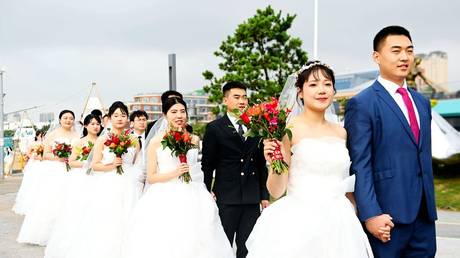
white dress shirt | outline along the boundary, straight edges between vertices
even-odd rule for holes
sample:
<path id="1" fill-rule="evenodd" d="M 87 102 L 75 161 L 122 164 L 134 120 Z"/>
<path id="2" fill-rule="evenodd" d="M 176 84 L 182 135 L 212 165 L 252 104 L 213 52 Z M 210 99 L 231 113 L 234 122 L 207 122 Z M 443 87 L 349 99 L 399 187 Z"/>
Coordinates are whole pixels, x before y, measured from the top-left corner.
<path id="1" fill-rule="evenodd" d="M 409 125 L 410 125 L 410 121 L 408 111 L 401 94 L 397 92 L 397 91 L 400 86 L 395 83 L 385 79 L 380 76 L 379 76 L 377 80 L 387 91 L 392 97 L 403 113 Z M 415 113 L 417 121 L 420 129 L 420 122 L 418 110 L 412 97 L 410 92 L 408 90 L 408 94 L 414 108 Z M 406 81 L 404 81 L 403 88 L 408 89 Z"/>
<path id="2" fill-rule="evenodd" d="M 133 133 L 138 140 L 140 135 L 140 139 L 142 147 L 140 149 L 141 156 L 142 158 L 142 162 L 146 163 L 145 162 L 145 150 L 146 146 L 144 145 L 146 145 L 145 140 L 145 133 L 144 131 L 141 135 L 137 134 L 134 130 Z"/>
<path id="3" fill-rule="evenodd" d="M 235 128 L 235 129 L 238 133 L 239 124 L 237 123 L 238 119 L 236 118 L 234 114 L 230 113 L 227 112 L 227 116 L 228 116 L 232 124 Z M 244 133 L 248 132 L 247 131 L 247 129 L 245 125 L 242 125 Z"/>
<path id="4" fill-rule="evenodd" d="M 139 139 L 139 135 L 141 137 L 140 139 L 142 146 L 140 149 L 138 157 L 139 161 L 136 161 L 136 163 L 140 169 L 141 169 L 143 174 L 140 178 L 141 181 L 145 182 L 146 178 L 146 159 L 145 150 L 146 146 L 145 139 L 145 132 L 141 133 L 143 134 L 137 134 L 134 130 L 132 133 L 135 137 Z"/>

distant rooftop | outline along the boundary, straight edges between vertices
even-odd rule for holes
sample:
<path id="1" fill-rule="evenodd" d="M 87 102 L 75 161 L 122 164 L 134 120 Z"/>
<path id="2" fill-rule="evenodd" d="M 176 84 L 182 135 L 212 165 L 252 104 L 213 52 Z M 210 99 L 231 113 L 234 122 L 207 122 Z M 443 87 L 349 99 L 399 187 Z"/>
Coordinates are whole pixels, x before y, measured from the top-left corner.
<path id="1" fill-rule="evenodd" d="M 338 91 L 343 90 L 351 89 L 358 86 L 368 82 L 377 78 L 379 74 L 379 70 L 373 70 L 369 71 L 366 71 L 349 73 L 336 75 L 335 80 L 335 86 Z"/>

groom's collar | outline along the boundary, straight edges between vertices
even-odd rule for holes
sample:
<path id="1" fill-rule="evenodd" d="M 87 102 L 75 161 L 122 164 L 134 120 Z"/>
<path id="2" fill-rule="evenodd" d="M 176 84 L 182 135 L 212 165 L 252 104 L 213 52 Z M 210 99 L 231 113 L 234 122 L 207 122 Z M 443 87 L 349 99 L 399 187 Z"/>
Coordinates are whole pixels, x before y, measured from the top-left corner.
<path id="1" fill-rule="evenodd" d="M 392 95 L 396 94 L 398 88 L 400 88 L 400 86 L 393 82 L 383 78 L 380 75 L 377 79 L 377 80 L 383 87 L 386 90 Z M 407 91 L 407 84 L 405 80 L 402 87 L 406 89 Z"/>

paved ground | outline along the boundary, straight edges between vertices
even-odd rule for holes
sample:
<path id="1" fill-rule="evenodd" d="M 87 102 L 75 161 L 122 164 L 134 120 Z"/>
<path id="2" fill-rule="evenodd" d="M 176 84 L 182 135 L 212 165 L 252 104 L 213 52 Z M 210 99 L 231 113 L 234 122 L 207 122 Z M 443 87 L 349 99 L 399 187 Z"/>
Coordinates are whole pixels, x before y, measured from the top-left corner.
<path id="1" fill-rule="evenodd" d="M 0 258 L 42 258 L 44 249 L 45 248 L 36 246 L 18 244 L 15 240 L 18 234 L 23 218 L 23 217 L 15 214 L 11 211 L 15 198 L 18 189 L 21 181 L 21 177 L 15 176 L 2 180 L 0 178 Z"/>
<path id="2" fill-rule="evenodd" d="M 21 176 L 14 176 L 0 181 L 0 258 L 42 258 L 44 249 L 43 247 L 28 245 L 18 244 L 15 240 L 19 231 L 23 218 L 13 213 L 11 209 L 14 202 L 15 196 L 21 181 Z M 451 258 L 460 257 L 460 212 L 455 212 L 439 211 L 439 220 L 437 223 L 438 252 L 436 257 L 443 258 Z"/>

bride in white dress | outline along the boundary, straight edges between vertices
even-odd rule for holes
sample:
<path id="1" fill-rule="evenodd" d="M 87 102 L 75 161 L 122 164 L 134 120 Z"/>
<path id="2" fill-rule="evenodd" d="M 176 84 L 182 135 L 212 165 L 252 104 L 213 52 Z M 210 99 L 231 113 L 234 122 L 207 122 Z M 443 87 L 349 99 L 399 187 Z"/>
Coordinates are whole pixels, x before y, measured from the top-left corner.
<path id="1" fill-rule="evenodd" d="M 83 137 L 74 144 L 72 153 L 69 159 L 69 163 L 72 168 L 69 174 L 66 184 L 66 196 L 60 214 L 57 219 L 47 246 L 45 250 L 45 258 L 60 258 L 65 257 L 74 236 L 80 226 L 82 215 L 86 212 L 89 203 L 98 189 L 93 186 L 96 180 L 94 175 L 87 175 L 87 160 L 82 160 L 82 153 L 84 148 L 88 148 L 95 143 L 101 130 L 101 120 L 97 115 L 90 114 L 85 117 L 83 124 L 84 128 L 83 133 Z"/>
<path id="2" fill-rule="evenodd" d="M 39 185 L 34 198 L 34 202 L 27 211 L 20 231 L 17 240 L 20 243 L 27 243 L 41 245 L 43 246 L 47 244 L 57 217 L 63 203 L 65 187 L 65 182 L 68 175 L 65 163 L 66 159 L 55 156 L 52 151 L 55 146 L 60 143 L 72 144 L 76 140 L 78 140 L 78 135 L 74 129 L 74 113 L 69 110 L 63 110 L 59 115 L 59 120 L 60 126 L 55 130 L 47 134 L 44 145 L 44 159 L 40 164 L 41 171 L 37 171 L 37 182 Z"/>
<path id="3" fill-rule="evenodd" d="M 318 61 L 310 62 L 299 71 L 295 85 L 298 93 L 298 105 L 305 110 L 289 121 L 293 136 L 291 140 L 286 136 L 280 144 L 285 161 L 290 164 L 289 173 L 280 175 L 270 172 L 267 182 L 267 186 L 271 195 L 280 199 L 263 211 L 246 243 L 249 253 L 247 258 L 296 258 L 300 257 L 331 258 L 343 257 L 354 258 L 373 257 L 369 243 L 355 212 L 353 194 L 354 178 L 349 177 L 350 160 L 346 146 L 346 131 L 339 125 L 329 122 L 325 118 L 325 111 L 331 105 L 335 91 L 333 71 L 325 64 Z M 265 158 L 270 162 L 270 154 L 275 150 L 276 142 L 265 140 L 264 145 Z M 304 103 L 303 108 L 300 103 Z M 286 191 L 286 196 L 282 197 Z"/>
<path id="4" fill-rule="evenodd" d="M 134 163 L 139 152 L 139 146 L 129 147 L 127 153 L 123 154 L 121 158 L 117 157 L 104 144 L 110 134 L 120 135 L 124 130 L 128 123 L 128 109 L 122 102 L 118 101 L 110 105 L 109 114 L 112 128 L 108 134 L 101 135 L 97 140 L 94 146 L 94 155 L 91 162 L 91 166 L 94 171 L 95 177 L 89 192 L 91 196 L 85 209 L 81 215 L 81 220 L 77 229 L 69 243 L 65 258 L 117 258 L 121 257 L 121 246 L 127 225 L 129 217 L 139 197 L 140 192 L 137 180 L 133 180 L 133 176 L 137 176 L 139 167 Z M 121 165 L 124 171 L 122 174 L 118 174 L 116 168 Z"/>
<path id="5" fill-rule="evenodd" d="M 148 145 L 147 154 L 147 180 L 151 185 L 139 201 L 133 213 L 125 242 L 123 246 L 123 258 L 234 258 L 233 252 L 222 227 L 215 201 L 204 186 L 202 172 L 198 160 L 198 149 L 188 150 L 187 157 L 188 164 L 180 163 L 178 158 L 173 156 L 169 148 L 164 149 L 160 143 L 166 132 L 160 128 Z M 178 98 L 169 98 L 163 105 L 163 113 L 167 119 L 156 122 L 167 124 L 177 128 L 185 126 L 187 116 L 185 102 Z M 193 180 L 189 183 L 182 182 L 178 177 L 189 171 Z M 197 144 L 199 140 L 197 136 L 193 136 L 193 141 Z"/>
<path id="6" fill-rule="evenodd" d="M 43 132 L 37 130 L 35 140 L 29 147 L 27 155 L 29 159 L 26 165 L 23 170 L 23 175 L 20 187 L 16 196 L 15 203 L 12 209 L 12 211 L 19 215 L 25 215 L 27 211 L 31 206 L 34 202 L 34 198 L 37 194 L 38 182 L 38 178 L 41 168 L 41 162 L 43 158 L 42 156 L 37 154 L 36 149 L 37 151 L 38 146 L 42 145 L 43 136 Z"/>

